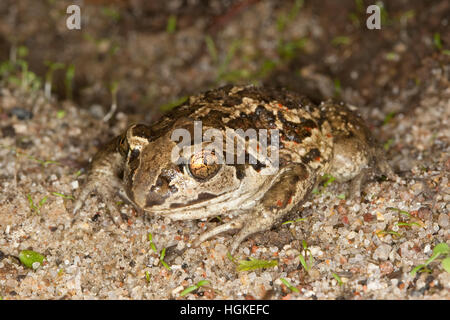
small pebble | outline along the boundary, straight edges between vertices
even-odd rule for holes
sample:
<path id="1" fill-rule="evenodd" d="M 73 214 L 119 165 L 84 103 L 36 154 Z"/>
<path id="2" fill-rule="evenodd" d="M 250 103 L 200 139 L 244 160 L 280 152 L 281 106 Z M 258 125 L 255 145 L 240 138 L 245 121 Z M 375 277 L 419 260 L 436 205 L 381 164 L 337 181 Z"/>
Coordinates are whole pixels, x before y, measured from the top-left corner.
<path id="1" fill-rule="evenodd" d="M 29 120 L 33 118 L 33 113 L 30 111 L 20 107 L 15 107 L 11 109 L 11 114 L 16 116 L 19 120 Z"/>
<path id="2" fill-rule="evenodd" d="M 449 218 L 448 214 L 444 213 L 441 213 L 438 218 L 438 224 L 443 228 L 445 228 L 449 226 Z"/>
<path id="3" fill-rule="evenodd" d="M 383 221 L 385 220 L 384 216 L 381 212 L 377 211 L 376 214 L 377 220 L 379 221 Z"/>
<path id="4" fill-rule="evenodd" d="M 375 251 L 373 255 L 373 257 L 374 259 L 387 260 L 389 256 L 389 254 L 392 248 L 389 245 L 385 244 L 381 244 Z"/>
<path id="5" fill-rule="evenodd" d="M 76 179 L 75 181 L 72 181 L 71 184 L 72 189 L 74 190 L 79 188 L 79 183 Z"/>

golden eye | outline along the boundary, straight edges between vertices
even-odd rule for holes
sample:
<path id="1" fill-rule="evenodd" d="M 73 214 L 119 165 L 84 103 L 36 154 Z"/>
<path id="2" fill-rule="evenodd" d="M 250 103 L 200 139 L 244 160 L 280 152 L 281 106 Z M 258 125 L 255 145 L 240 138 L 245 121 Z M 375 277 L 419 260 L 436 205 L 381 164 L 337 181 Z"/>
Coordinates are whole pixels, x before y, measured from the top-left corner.
<path id="1" fill-rule="evenodd" d="M 220 168 L 220 164 L 218 162 L 218 157 L 214 153 L 203 151 L 197 154 L 196 154 L 191 157 L 188 165 L 190 173 L 195 179 L 200 180 L 207 180 L 211 178 L 216 175 Z"/>

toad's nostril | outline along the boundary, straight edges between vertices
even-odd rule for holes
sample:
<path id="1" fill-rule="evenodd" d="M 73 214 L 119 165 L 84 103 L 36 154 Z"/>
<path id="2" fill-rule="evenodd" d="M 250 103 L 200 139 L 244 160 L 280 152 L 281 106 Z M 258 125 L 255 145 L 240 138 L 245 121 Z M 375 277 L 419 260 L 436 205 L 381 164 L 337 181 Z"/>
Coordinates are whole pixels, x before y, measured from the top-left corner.
<path id="1" fill-rule="evenodd" d="M 146 200 L 146 205 L 150 207 L 155 205 L 159 205 L 163 204 L 165 200 L 172 194 L 179 190 L 174 186 L 170 186 L 171 177 L 165 174 L 161 174 L 158 178 L 155 183 L 150 189 L 147 195 Z"/>

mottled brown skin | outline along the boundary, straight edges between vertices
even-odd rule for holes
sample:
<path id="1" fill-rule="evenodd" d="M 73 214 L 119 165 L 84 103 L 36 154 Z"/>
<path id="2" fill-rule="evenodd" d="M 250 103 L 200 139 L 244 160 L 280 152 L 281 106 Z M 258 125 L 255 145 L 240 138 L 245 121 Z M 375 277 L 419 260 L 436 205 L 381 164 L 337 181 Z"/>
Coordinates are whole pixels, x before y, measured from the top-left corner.
<path id="1" fill-rule="evenodd" d="M 84 201 L 92 191 L 97 191 L 105 200 L 115 222 L 120 224 L 121 218 L 112 201 L 117 190 L 137 207 L 151 214 L 163 215 L 175 220 L 201 219 L 222 214 L 233 214 L 231 221 L 204 233 L 196 240 L 196 244 L 222 232 L 235 229 L 240 230 L 232 241 L 230 249 L 233 253 L 245 238 L 254 233 L 268 230 L 281 221 L 285 215 L 303 202 L 324 174 L 330 174 L 341 182 L 352 181 L 350 196 L 358 195 L 364 178 L 374 169 L 378 169 L 389 177 L 395 177 L 380 149 L 361 118 L 346 105 L 329 101 L 316 105 L 303 96 L 285 91 L 251 86 L 243 87 L 227 86 L 191 97 L 188 101 L 167 114 L 158 122 L 151 126 L 140 124 L 130 126 L 126 132 L 114 139 L 95 155 L 88 176 L 88 180 L 75 205 L 74 212 L 80 209 Z M 202 120 L 204 133 L 208 128 L 216 128 L 225 133 L 225 129 L 278 129 L 280 133 L 279 170 L 270 175 L 260 174 L 265 167 L 264 163 L 222 165 L 201 163 L 202 155 L 183 151 L 186 159 L 192 159 L 190 163 L 177 165 L 171 161 L 171 153 L 177 142 L 170 140 L 172 132 L 179 127 L 193 132 L 193 120 Z"/>

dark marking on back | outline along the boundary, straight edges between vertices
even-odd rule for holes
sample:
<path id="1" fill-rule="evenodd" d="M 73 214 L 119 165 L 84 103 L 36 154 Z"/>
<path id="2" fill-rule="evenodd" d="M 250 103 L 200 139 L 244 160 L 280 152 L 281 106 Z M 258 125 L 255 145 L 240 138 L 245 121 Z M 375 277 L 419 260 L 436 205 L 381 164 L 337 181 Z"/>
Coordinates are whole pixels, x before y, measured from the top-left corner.
<path id="1" fill-rule="evenodd" d="M 203 128 L 204 127 L 209 127 L 217 129 L 224 129 L 224 125 L 223 118 L 229 117 L 228 116 L 228 114 L 226 114 L 220 111 L 216 110 L 210 110 L 207 115 L 198 118 L 198 120 L 202 121 Z"/>
<path id="2" fill-rule="evenodd" d="M 138 124 L 132 128 L 132 135 L 148 139 L 150 139 L 151 135 L 151 129 L 149 126 L 142 124 Z"/>
<path id="3" fill-rule="evenodd" d="M 282 132 L 285 138 L 289 140 L 289 141 L 293 141 L 297 143 L 301 143 L 304 139 L 311 136 L 312 129 L 317 127 L 314 121 L 309 119 L 305 119 L 302 123 L 298 124 L 290 122 L 286 119 L 280 110 L 277 114 L 279 119 L 283 124 L 283 128 Z"/>
<path id="4" fill-rule="evenodd" d="M 319 150 L 316 148 L 314 148 L 312 149 L 302 157 L 302 162 L 306 164 L 310 163 L 312 161 L 319 161 L 320 159 L 321 154 Z"/>

